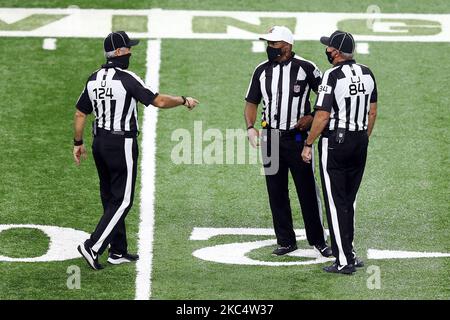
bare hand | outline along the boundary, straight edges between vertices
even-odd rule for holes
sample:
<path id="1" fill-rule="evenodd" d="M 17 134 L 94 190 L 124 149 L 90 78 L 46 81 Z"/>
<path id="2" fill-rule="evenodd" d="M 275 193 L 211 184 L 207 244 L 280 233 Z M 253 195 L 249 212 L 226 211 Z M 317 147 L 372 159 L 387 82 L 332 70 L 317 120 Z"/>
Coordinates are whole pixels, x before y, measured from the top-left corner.
<path id="1" fill-rule="evenodd" d="M 308 130 L 311 126 L 311 124 L 313 120 L 313 116 L 311 115 L 307 115 L 300 118 L 295 126 L 297 128 L 302 131 Z"/>
<path id="2" fill-rule="evenodd" d="M 304 146 L 302 151 L 301 156 L 304 162 L 309 163 L 311 162 L 312 156 L 312 148 L 310 147 Z"/>
<path id="3" fill-rule="evenodd" d="M 190 110 L 191 110 L 196 107 L 199 103 L 199 101 L 194 98 L 190 97 L 186 97 L 186 103 L 184 105 Z"/>
<path id="4" fill-rule="evenodd" d="M 73 150 L 73 154 L 74 160 L 76 165 L 79 166 L 81 162 L 81 159 L 85 160 L 87 157 L 87 153 L 84 145 L 79 145 L 81 146 L 74 146 Z"/>
<path id="5" fill-rule="evenodd" d="M 251 128 L 247 130 L 248 139 L 250 143 L 250 145 L 254 148 L 255 148 L 260 145 L 259 142 L 259 131 L 255 128 Z"/>

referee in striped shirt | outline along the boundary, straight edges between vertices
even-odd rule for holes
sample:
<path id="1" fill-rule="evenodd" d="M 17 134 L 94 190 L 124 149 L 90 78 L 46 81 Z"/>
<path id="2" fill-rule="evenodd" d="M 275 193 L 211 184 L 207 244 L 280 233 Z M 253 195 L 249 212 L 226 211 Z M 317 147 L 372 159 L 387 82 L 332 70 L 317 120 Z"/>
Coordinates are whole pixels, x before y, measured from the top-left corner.
<path id="1" fill-rule="evenodd" d="M 266 40 L 268 44 L 267 49 L 268 59 L 256 67 L 248 89 L 244 114 L 250 143 L 255 146 L 259 132 L 254 127 L 256 119 L 258 104 L 263 100 L 262 117 L 262 148 L 263 158 L 270 154 L 274 161 L 278 163 L 278 169 L 274 172 L 265 165 L 265 177 L 278 247 L 273 251 L 273 255 L 283 255 L 297 249 L 296 236 L 293 227 L 293 221 L 289 198 L 288 177 L 290 171 L 294 181 L 302 212 L 308 243 L 313 246 L 324 256 L 331 256 L 331 250 L 327 247 L 322 221 L 321 205 L 314 177 L 312 165 L 304 163 L 301 159 L 301 151 L 313 118 L 310 106 L 309 97 L 311 90 L 316 92 L 321 80 L 321 73 L 315 64 L 292 53 L 293 35 L 287 27 L 275 26 L 260 40 Z M 266 157 L 264 164 L 268 162 Z"/>
<path id="2" fill-rule="evenodd" d="M 354 222 L 357 193 L 361 182 L 366 162 L 368 142 L 374 126 L 377 112 L 377 88 L 374 76 L 369 67 L 356 63 L 353 59 L 353 54 L 355 47 L 353 36 L 349 33 L 337 30 L 329 37 L 321 37 L 320 42 L 328 47 L 325 52 L 328 60 L 334 66 L 324 73 L 316 105 L 316 111 L 310 134 L 306 141 L 302 154 L 302 158 L 309 163 L 313 153 L 311 147 L 317 137 L 321 134 L 319 145 L 320 164 L 322 184 L 331 236 L 333 254 L 336 258 L 335 263 L 324 268 L 325 272 L 351 274 L 356 271 L 356 267 L 363 267 L 363 262 L 357 258 L 353 247 L 354 233 Z"/>
<path id="3" fill-rule="evenodd" d="M 81 158 L 86 158 L 86 151 L 83 141 L 83 133 L 87 115 L 94 112 L 95 118 L 93 125 L 93 141 L 92 150 L 100 182 L 100 194 L 103 207 L 103 214 L 95 230 L 88 239 L 77 248 L 80 253 L 95 271 L 103 268 L 97 259 L 109 245 L 109 253 L 108 262 L 112 264 L 118 264 L 135 261 L 140 257 L 128 252 L 125 224 L 125 218 L 133 203 L 137 169 L 138 150 L 137 137 L 139 128 L 138 121 L 137 103 L 139 102 L 146 106 L 152 105 L 159 108 L 169 108 L 184 105 L 190 110 L 199 103 L 196 99 L 189 97 L 179 97 L 155 93 L 134 73 L 128 70 L 131 53 L 131 47 L 138 44 L 140 40 L 131 40 L 123 30 L 109 34 L 104 41 L 104 50 L 107 61 L 89 77 L 76 105 L 74 124 L 74 143 L 73 154 L 75 163 L 79 166 Z"/>

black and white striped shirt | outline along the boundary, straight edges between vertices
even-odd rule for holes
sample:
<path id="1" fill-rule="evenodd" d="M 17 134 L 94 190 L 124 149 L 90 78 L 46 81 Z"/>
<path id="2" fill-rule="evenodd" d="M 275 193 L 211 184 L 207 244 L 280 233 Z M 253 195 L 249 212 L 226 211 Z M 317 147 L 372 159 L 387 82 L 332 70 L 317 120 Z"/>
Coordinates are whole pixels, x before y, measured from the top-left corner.
<path id="1" fill-rule="evenodd" d="M 92 74 L 89 78 L 83 91 L 80 96 L 76 105 L 77 109 L 86 114 L 95 113 L 95 120 L 98 128 L 102 128 L 111 131 L 126 131 L 135 132 L 139 130 L 138 120 L 137 103 L 138 101 L 146 106 L 150 105 L 158 94 L 153 92 L 135 73 L 116 67 L 103 67 Z"/>
<path id="2" fill-rule="evenodd" d="M 262 121 L 267 122 L 268 126 L 275 129 L 288 130 L 293 129 L 299 118 L 311 113 L 311 109 L 309 98 L 311 89 L 316 92 L 321 81 L 321 72 L 314 63 L 293 54 L 292 58 L 284 62 L 280 63 L 265 61 L 255 68 L 247 93 L 245 100 L 250 103 L 259 104 L 263 99 Z"/>
<path id="3" fill-rule="evenodd" d="M 358 131 L 367 130 L 368 126 L 368 114 L 370 107 L 370 103 L 377 102 L 377 89 L 374 75 L 368 67 L 361 64 L 357 64 L 354 60 L 348 60 L 338 64 L 324 73 L 322 82 L 319 88 L 319 93 L 315 109 L 322 110 L 330 112 L 330 118 L 328 130 L 335 130 L 338 128 L 344 128 L 350 131 Z"/>

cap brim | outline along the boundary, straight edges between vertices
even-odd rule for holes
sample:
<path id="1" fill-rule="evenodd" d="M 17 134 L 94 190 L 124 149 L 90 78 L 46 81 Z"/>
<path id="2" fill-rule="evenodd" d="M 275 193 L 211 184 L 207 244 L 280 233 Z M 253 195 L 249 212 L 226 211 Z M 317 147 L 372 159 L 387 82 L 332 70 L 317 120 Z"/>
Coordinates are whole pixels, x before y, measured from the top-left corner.
<path id="1" fill-rule="evenodd" d="M 321 43 L 327 46 L 330 46 L 330 37 L 321 37 L 320 40 Z"/>
<path id="2" fill-rule="evenodd" d="M 280 39 L 271 35 L 272 34 L 270 34 L 259 38 L 259 40 L 270 41 L 285 41 L 282 39 Z"/>
<path id="3" fill-rule="evenodd" d="M 136 39 L 130 39 L 129 43 L 128 44 L 129 47 L 134 46 L 139 44 L 140 40 Z"/>

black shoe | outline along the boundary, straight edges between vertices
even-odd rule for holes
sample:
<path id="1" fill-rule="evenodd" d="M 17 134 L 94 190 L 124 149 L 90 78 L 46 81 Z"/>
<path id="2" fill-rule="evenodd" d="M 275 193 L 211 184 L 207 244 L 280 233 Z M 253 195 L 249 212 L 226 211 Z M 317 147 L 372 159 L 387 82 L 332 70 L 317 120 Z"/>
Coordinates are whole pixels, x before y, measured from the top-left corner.
<path id="1" fill-rule="evenodd" d="M 326 243 L 322 245 L 316 245 L 314 246 L 320 253 L 323 257 L 331 257 L 332 255 L 332 251 L 328 246 Z"/>
<path id="2" fill-rule="evenodd" d="M 271 253 L 274 255 L 279 256 L 284 255 L 290 252 L 297 250 L 297 245 L 290 245 L 283 247 L 284 246 L 280 246 Z"/>
<path id="3" fill-rule="evenodd" d="M 118 265 L 123 263 L 127 263 L 136 261 L 139 259 L 139 255 L 129 254 L 131 253 L 120 254 L 114 253 L 110 253 L 108 258 L 107 262 L 111 264 Z"/>
<path id="4" fill-rule="evenodd" d="M 357 271 L 356 270 L 355 266 L 352 264 L 347 265 L 343 266 L 339 266 L 336 262 L 331 265 L 323 268 L 324 271 L 331 273 L 337 273 L 349 275 L 350 275 Z"/>
<path id="5" fill-rule="evenodd" d="M 364 261 L 356 257 L 355 258 L 354 265 L 357 269 L 358 268 L 364 267 Z"/>
<path id="6" fill-rule="evenodd" d="M 77 249 L 82 256 L 87 262 L 90 267 L 95 270 L 100 270 L 104 268 L 98 261 L 98 254 L 96 253 L 89 247 L 84 243 L 78 246 Z"/>

